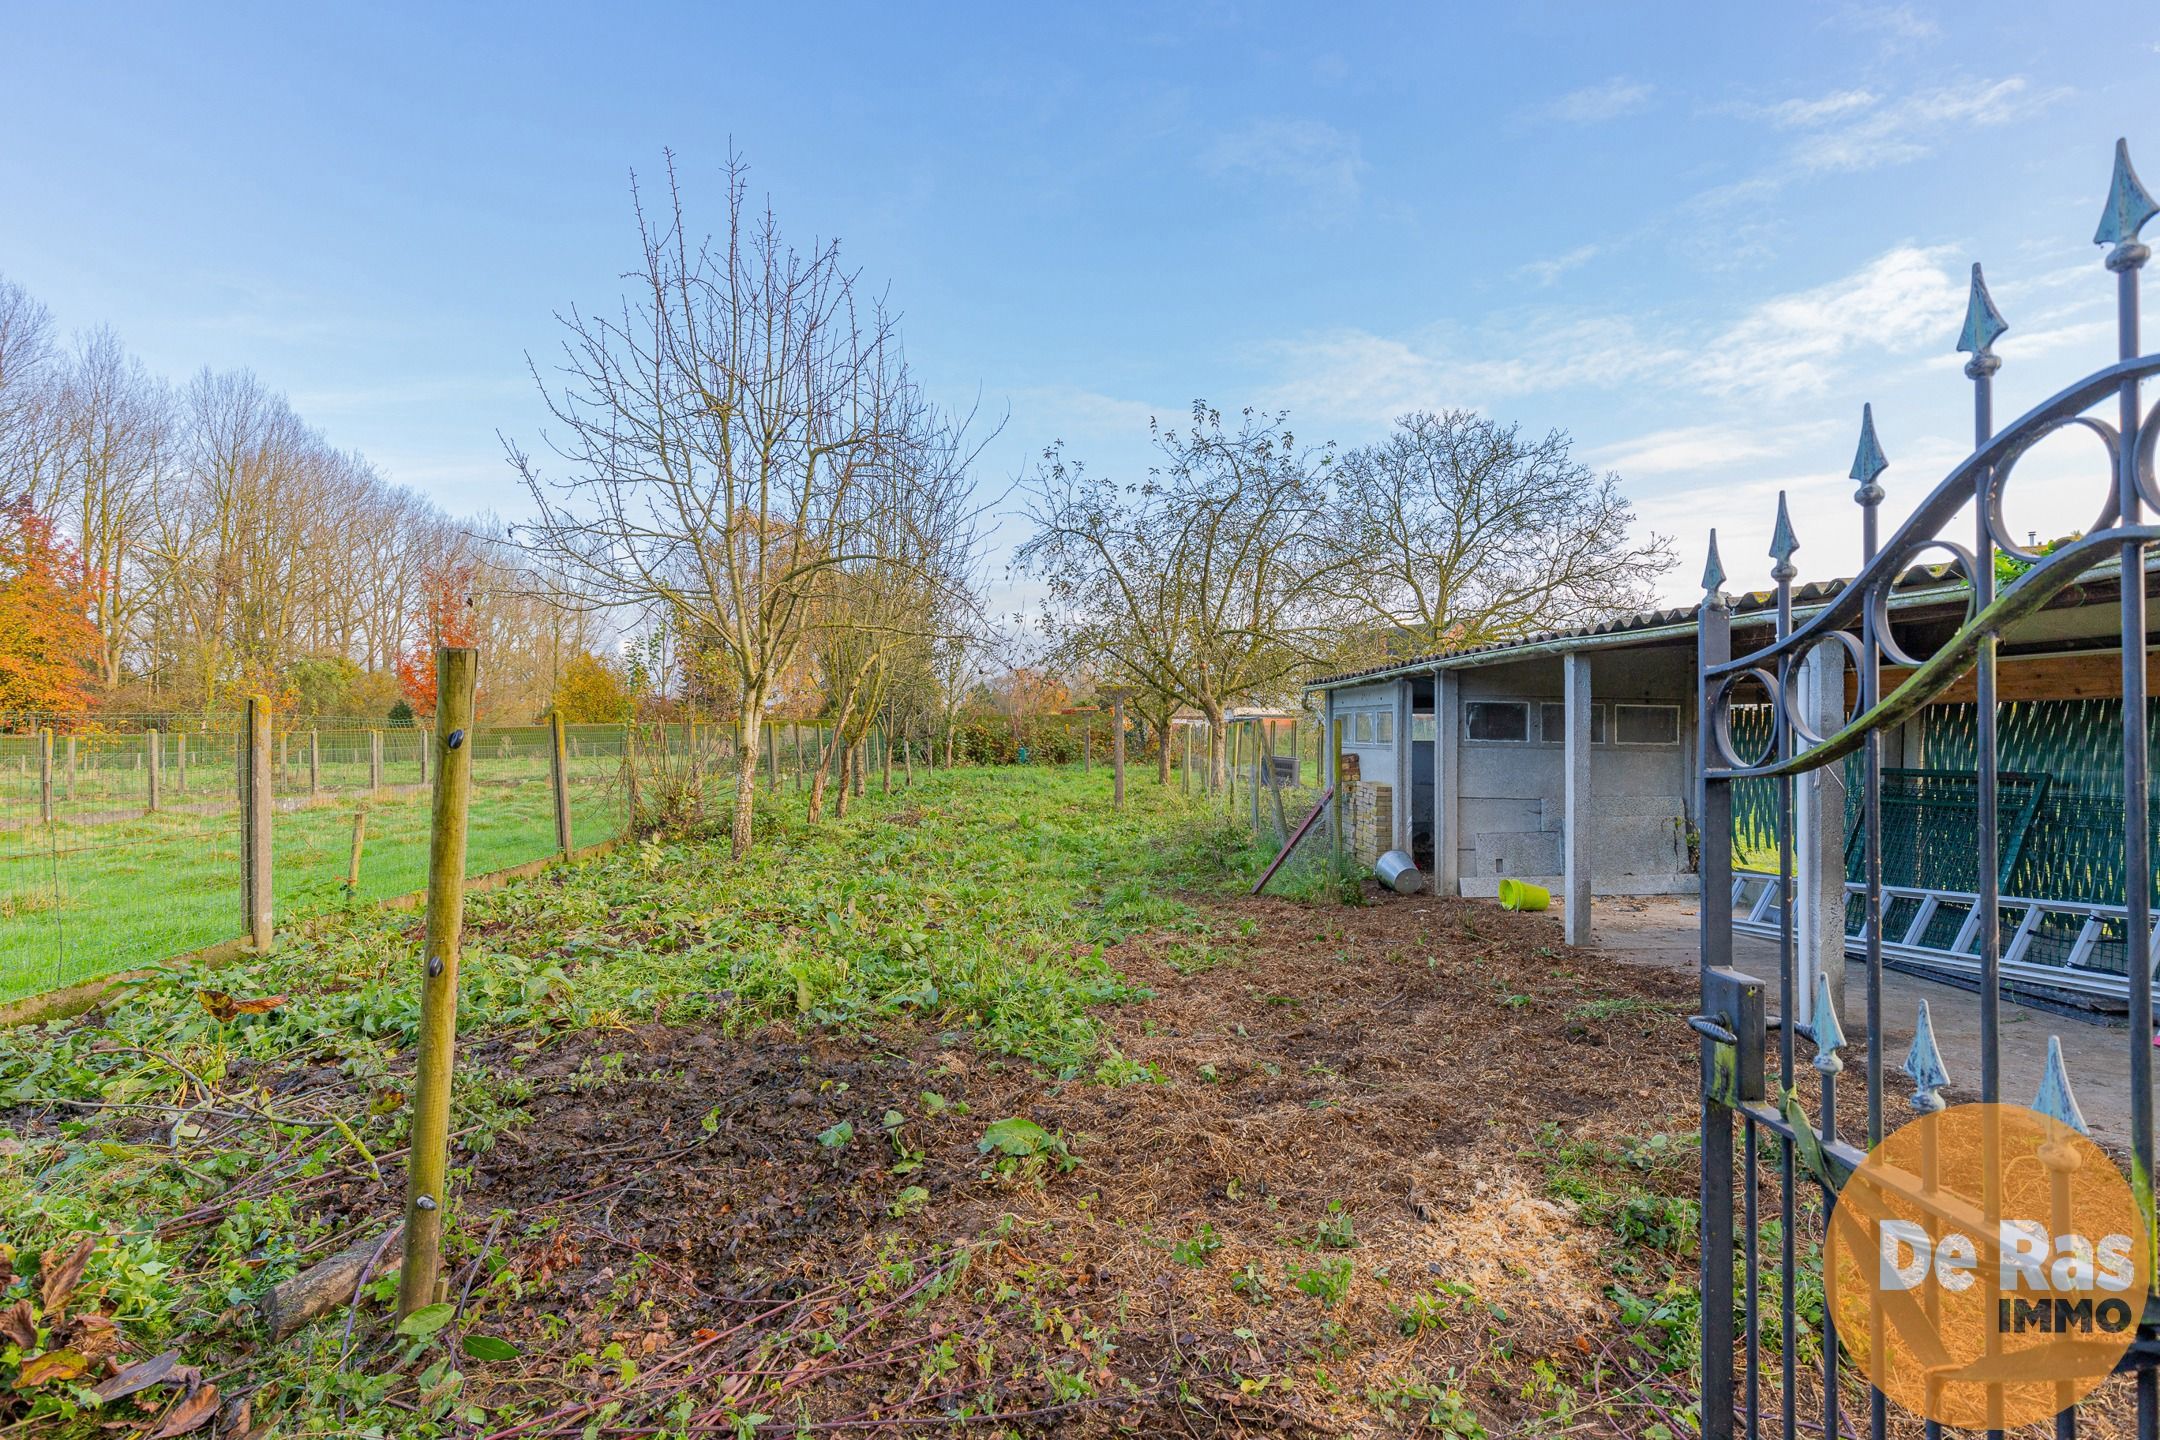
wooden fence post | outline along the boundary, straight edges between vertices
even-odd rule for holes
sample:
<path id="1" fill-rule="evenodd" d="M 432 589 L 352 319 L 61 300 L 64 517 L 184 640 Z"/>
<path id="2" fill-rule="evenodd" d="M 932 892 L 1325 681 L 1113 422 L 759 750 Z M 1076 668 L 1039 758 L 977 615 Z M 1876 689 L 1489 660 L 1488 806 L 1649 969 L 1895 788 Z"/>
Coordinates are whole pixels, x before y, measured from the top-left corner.
<path id="1" fill-rule="evenodd" d="M 467 742 L 471 726 L 477 651 L 464 647 L 442 647 L 437 656 L 438 695 L 434 743 L 442 745 L 433 797 L 429 874 L 423 944 L 420 1025 L 405 1217 L 405 1245 L 397 1308 L 401 1318 L 437 1300 L 441 1244 L 447 1199 L 446 1181 L 457 1000 L 457 982 L 472 768 L 471 746 Z"/>
<path id="2" fill-rule="evenodd" d="M 310 729 L 308 740 L 308 782 L 309 794 L 312 799 L 320 794 L 320 754 L 319 731 Z"/>
<path id="3" fill-rule="evenodd" d="M 791 724 L 790 729 L 793 740 L 795 771 L 795 789 L 800 794 L 805 787 L 806 783 L 802 728 L 800 724 Z"/>
<path id="4" fill-rule="evenodd" d="M 50 727 L 44 727 L 39 733 L 40 792 L 42 822 L 49 825 L 54 822 L 53 736 Z"/>
<path id="5" fill-rule="evenodd" d="M 550 752 L 555 822 L 559 851 L 566 857 L 573 849 L 572 821 L 568 785 L 565 728 L 559 709 L 550 714 Z"/>
<path id="6" fill-rule="evenodd" d="M 161 782 L 162 736 L 157 729 L 149 729 L 144 736 L 144 749 L 147 771 L 147 812 L 153 814 L 159 811 L 161 803 Z"/>
<path id="7" fill-rule="evenodd" d="M 777 739 L 775 728 L 769 717 L 765 717 L 761 725 L 767 781 L 767 791 L 769 795 L 778 789 L 779 765 Z"/>
<path id="8" fill-rule="evenodd" d="M 1190 775 L 1193 753 L 1193 728 L 1189 724 L 1182 727 L 1183 733 L 1183 753 L 1180 768 L 1181 793 L 1190 794 Z"/>
<path id="9" fill-rule="evenodd" d="M 246 933 L 257 953 L 268 953 L 273 943 L 272 860 L 272 831 L 271 716 L 264 696 L 248 696 L 245 714 L 240 772 L 242 779 L 242 859 Z"/>
<path id="10" fill-rule="evenodd" d="M 429 755 L 432 741 L 432 737 L 427 727 L 416 722 L 416 752 L 419 784 L 426 785 L 429 780 Z"/>
<path id="11" fill-rule="evenodd" d="M 371 794 L 380 793 L 383 781 L 383 733 L 379 730 L 369 731 L 370 749 L 369 789 Z"/>
<path id="12" fill-rule="evenodd" d="M 346 887 L 348 896 L 356 895 L 360 877 L 366 826 L 366 811 L 363 805 L 354 812 Z"/>
<path id="13" fill-rule="evenodd" d="M 176 760 L 176 789 L 179 794 L 185 795 L 188 789 L 187 774 L 187 733 L 183 730 L 175 734 Z"/>
<path id="14" fill-rule="evenodd" d="M 1328 775 L 1331 787 L 1330 820 L 1333 868 L 1336 878 L 1341 877 L 1344 861 L 1343 815 L 1344 811 L 1341 718 L 1336 708 L 1333 691 L 1327 694 L 1326 706 L 1329 765 Z M 1450 836 L 1447 843 L 1454 844 L 1454 838 Z"/>
<path id="15" fill-rule="evenodd" d="M 65 764 L 63 776 L 63 799 L 72 803 L 74 798 L 77 763 L 77 737 L 71 735 L 66 738 L 65 747 Z"/>
<path id="16" fill-rule="evenodd" d="M 1124 692 L 1113 692 L 1112 718 L 1113 808 L 1122 808 L 1124 802 L 1126 750 L 1124 726 Z"/>

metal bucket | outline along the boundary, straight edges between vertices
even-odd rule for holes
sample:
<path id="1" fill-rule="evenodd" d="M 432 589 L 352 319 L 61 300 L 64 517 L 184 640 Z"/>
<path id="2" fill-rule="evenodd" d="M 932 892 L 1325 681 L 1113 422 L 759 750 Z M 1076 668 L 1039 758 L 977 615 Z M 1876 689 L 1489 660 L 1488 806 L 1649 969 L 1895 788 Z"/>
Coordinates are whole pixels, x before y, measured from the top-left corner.
<path id="1" fill-rule="evenodd" d="M 1376 864 L 1375 873 L 1380 883 L 1400 894 L 1417 894 L 1424 888 L 1424 878 L 1417 868 L 1411 855 L 1399 850 L 1392 850 L 1382 855 Z"/>

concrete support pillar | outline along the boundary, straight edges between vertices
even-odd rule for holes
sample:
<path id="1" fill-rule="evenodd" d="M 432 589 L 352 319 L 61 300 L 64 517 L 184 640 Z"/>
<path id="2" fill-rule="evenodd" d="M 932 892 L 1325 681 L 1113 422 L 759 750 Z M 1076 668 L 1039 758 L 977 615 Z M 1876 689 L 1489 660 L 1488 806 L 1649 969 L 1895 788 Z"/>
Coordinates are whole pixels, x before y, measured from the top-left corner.
<path id="1" fill-rule="evenodd" d="M 1827 976 L 1842 1019 L 1845 1012 L 1845 788 L 1841 763 L 1809 771 L 1794 780 L 1795 825 L 1794 844 L 1795 1007 L 1802 1022 L 1810 1024 L 1818 975 Z M 1795 708 L 1807 728 L 1822 736 L 1834 732 L 1843 721 L 1846 654 L 1841 646 L 1818 644 L 1794 674 Z"/>
<path id="2" fill-rule="evenodd" d="M 1592 700 L 1589 656 L 1578 652 L 1562 656 L 1565 733 L 1563 752 L 1564 788 L 1564 939 L 1570 946 L 1589 945 L 1592 935 L 1591 833 L 1593 813 L 1591 730 Z"/>
<path id="3" fill-rule="evenodd" d="M 1392 831 L 1390 848 L 1408 853 L 1411 849 L 1412 807 L 1414 792 L 1413 739 L 1413 682 L 1405 676 L 1395 682 L 1393 730 L 1394 744 Z"/>
<path id="4" fill-rule="evenodd" d="M 1455 671 L 1434 671 L 1435 693 L 1434 837 L 1433 893 L 1451 896 L 1460 894 L 1460 850 L 1462 841 L 1459 825 L 1461 707 L 1460 680 Z"/>

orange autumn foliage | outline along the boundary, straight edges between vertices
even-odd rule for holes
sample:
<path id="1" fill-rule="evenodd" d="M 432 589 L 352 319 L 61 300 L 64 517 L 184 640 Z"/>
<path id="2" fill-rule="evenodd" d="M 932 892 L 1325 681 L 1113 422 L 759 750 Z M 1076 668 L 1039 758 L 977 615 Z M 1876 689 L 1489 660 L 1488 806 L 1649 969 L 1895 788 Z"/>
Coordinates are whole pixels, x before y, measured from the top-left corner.
<path id="1" fill-rule="evenodd" d="M 79 715 L 89 707 L 90 665 L 96 653 L 97 633 L 87 617 L 83 568 L 76 549 L 24 501 L 0 507 L 0 714 Z"/>
<path id="2" fill-rule="evenodd" d="M 401 691 L 416 715 L 432 715 L 437 700 L 436 653 L 438 646 L 464 647 L 476 643 L 478 622 L 468 600 L 477 568 L 470 563 L 434 567 L 424 583 L 422 607 L 415 617 L 422 633 L 394 665 Z"/>

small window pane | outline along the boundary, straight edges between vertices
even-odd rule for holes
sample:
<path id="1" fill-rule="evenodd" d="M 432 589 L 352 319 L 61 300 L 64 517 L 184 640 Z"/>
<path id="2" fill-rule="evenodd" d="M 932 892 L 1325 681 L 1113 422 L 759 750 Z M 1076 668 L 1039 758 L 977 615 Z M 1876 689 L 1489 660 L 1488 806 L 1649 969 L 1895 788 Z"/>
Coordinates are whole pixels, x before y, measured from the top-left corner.
<path id="1" fill-rule="evenodd" d="M 1619 705 L 1615 708 L 1615 730 L 1617 742 L 1626 745 L 1673 745 L 1679 742 L 1680 707 L 1661 705 Z"/>
<path id="2" fill-rule="evenodd" d="M 1521 742 L 1528 740 L 1528 706 L 1522 702 L 1478 701 L 1467 704 L 1465 708 L 1466 738 L 1471 740 Z"/>
<path id="3" fill-rule="evenodd" d="M 1353 743 L 1360 744 L 1373 744 L 1373 714 L 1367 710 L 1356 713 L 1354 724 Z"/>
<path id="4" fill-rule="evenodd" d="M 1376 715 L 1376 743 L 1385 744 L 1393 743 L 1392 725 L 1393 715 L 1392 711 L 1382 711 Z"/>
<path id="5" fill-rule="evenodd" d="M 1413 742 L 1429 742 L 1436 740 L 1436 720 L 1433 714 L 1426 713 L 1413 715 Z"/>
<path id="6" fill-rule="evenodd" d="M 1565 744 L 1565 705 L 1558 702 L 1543 702 L 1540 706 L 1540 738 L 1545 744 Z M 1593 704 L 1590 708 L 1590 727 L 1592 744 L 1602 744 L 1606 741 L 1604 705 Z"/>

